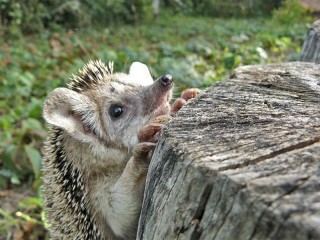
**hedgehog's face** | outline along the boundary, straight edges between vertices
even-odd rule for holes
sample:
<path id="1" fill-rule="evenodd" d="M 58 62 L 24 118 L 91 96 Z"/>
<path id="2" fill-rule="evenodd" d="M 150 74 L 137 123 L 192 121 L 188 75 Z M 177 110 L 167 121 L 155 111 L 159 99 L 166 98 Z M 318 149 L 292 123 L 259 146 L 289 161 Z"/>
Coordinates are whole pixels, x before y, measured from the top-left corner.
<path id="1" fill-rule="evenodd" d="M 96 107 L 96 111 L 100 113 L 98 117 L 100 125 L 96 130 L 97 130 L 96 134 L 107 143 L 111 143 L 123 147 L 130 149 L 138 142 L 137 137 L 138 130 L 146 124 L 153 117 L 163 114 L 169 114 L 170 108 L 169 102 L 171 97 L 172 84 L 172 80 L 170 79 L 163 80 L 163 77 L 148 85 L 142 85 L 137 81 L 132 78 L 131 74 L 127 75 L 123 74 L 114 74 L 110 82 L 101 85 L 88 94 L 89 98 L 94 100 Z"/>
<path id="2" fill-rule="evenodd" d="M 134 63 L 130 69 L 129 75 L 120 73 L 108 75 L 105 79 L 89 89 L 81 92 L 76 92 L 72 90 L 64 88 L 59 88 L 53 91 L 48 97 L 44 106 L 44 117 L 50 123 L 64 129 L 68 132 L 75 138 L 81 141 L 95 144 L 100 143 L 111 147 L 131 149 L 138 142 L 137 138 L 137 134 L 140 128 L 153 118 L 170 112 L 169 102 L 171 98 L 173 82 L 170 75 L 166 75 L 153 82 L 150 74 L 146 66 L 140 63 Z"/>

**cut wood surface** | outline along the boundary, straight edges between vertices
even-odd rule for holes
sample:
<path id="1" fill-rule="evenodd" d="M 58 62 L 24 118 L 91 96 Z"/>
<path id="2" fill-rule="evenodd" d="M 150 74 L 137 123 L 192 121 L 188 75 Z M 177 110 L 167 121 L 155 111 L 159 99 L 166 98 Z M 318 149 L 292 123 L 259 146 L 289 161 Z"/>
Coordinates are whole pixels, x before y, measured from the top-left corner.
<path id="1" fill-rule="evenodd" d="M 301 61 L 309 62 L 320 63 L 320 20 L 318 20 L 312 24 L 308 31 L 307 36 L 304 42 L 300 58 Z"/>
<path id="2" fill-rule="evenodd" d="M 207 239 L 235 240 L 250 239 L 289 239 L 320 239 L 320 64 L 296 62 L 292 63 L 251 66 L 246 66 L 236 69 L 228 81 L 215 84 L 201 95 L 186 105 L 166 127 L 158 144 L 150 165 L 146 186 L 144 202 L 139 227 L 137 239 Z"/>

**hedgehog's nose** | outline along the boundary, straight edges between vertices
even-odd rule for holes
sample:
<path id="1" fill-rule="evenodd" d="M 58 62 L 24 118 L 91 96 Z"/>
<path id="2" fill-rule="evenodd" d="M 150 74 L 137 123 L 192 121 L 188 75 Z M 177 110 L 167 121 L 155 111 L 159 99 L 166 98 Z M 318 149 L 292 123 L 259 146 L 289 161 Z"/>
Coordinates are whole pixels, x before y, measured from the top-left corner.
<path id="1" fill-rule="evenodd" d="M 173 77 L 169 74 L 166 74 L 162 76 L 161 79 L 161 84 L 164 86 L 171 86 L 173 81 Z"/>

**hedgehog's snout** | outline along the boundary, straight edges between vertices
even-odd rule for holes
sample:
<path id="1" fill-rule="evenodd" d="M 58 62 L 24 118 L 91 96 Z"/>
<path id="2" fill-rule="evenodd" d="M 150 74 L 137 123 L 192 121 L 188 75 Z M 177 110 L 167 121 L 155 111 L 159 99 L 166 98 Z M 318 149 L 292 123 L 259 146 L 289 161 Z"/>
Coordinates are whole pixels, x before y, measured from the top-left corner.
<path id="1" fill-rule="evenodd" d="M 161 86 L 162 85 L 166 87 L 169 86 L 172 86 L 173 82 L 173 78 L 172 75 L 168 74 L 163 75 L 160 79 Z"/>

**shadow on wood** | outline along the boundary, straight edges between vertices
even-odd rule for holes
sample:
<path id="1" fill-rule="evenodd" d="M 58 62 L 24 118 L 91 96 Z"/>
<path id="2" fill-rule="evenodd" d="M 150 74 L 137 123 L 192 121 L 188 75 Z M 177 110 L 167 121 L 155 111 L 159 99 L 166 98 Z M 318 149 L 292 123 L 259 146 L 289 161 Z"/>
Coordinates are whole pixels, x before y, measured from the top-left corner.
<path id="1" fill-rule="evenodd" d="M 297 62 L 293 63 L 250 66 L 246 66 L 236 69 L 229 80 L 214 85 L 193 101 L 187 104 L 166 127 L 155 151 L 149 170 L 145 193 L 145 197 L 139 226 L 138 239 L 221 239 L 225 240 L 246 239 L 291 239 L 320 239 L 320 64 Z"/>

